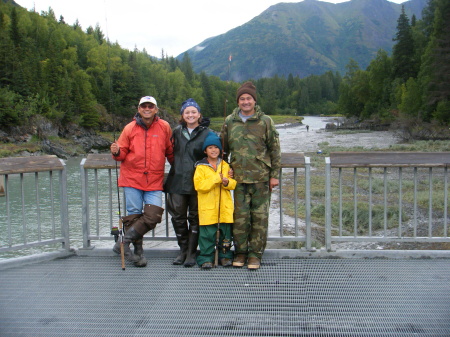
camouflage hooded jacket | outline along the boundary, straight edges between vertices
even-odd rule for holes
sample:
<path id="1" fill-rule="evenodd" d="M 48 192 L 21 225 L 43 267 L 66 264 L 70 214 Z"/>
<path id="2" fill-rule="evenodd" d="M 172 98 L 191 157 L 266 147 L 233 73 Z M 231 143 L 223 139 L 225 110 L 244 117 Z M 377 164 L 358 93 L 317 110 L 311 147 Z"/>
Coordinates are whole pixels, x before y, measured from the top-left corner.
<path id="1" fill-rule="evenodd" d="M 226 156 L 230 155 L 230 164 L 234 171 L 234 179 L 239 183 L 250 183 L 265 182 L 272 178 L 278 179 L 279 175 L 281 154 L 279 138 L 279 135 L 271 118 L 263 113 L 257 104 L 255 107 L 255 114 L 244 123 L 239 115 L 240 108 L 236 108 L 225 120 L 221 133 L 224 145 L 224 151 Z"/>

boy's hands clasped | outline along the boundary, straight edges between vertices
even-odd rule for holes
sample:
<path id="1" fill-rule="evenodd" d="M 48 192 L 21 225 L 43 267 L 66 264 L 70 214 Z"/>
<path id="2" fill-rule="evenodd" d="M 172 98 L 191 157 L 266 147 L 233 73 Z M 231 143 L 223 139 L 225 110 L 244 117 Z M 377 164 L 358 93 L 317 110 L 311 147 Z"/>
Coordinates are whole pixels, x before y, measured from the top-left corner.
<path id="1" fill-rule="evenodd" d="M 225 186 L 228 186 L 229 180 L 226 176 L 225 178 L 221 172 L 220 174 L 219 174 L 222 180 L 222 184 Z"/>

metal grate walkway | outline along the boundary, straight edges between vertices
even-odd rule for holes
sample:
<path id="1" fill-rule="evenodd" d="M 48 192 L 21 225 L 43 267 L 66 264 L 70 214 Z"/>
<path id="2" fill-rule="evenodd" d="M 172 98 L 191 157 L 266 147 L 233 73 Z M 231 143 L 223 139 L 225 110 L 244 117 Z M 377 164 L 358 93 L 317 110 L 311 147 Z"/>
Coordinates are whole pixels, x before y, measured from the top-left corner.
<path id="1" fill-rule="evenodd" d="M 122 272 L 119 257 L 74 257 L 3 270 L 0 273 L 0 336 L 165 336 L 371 336 L 450 336 L 450 261 L 446 259 L 322 259 L 266 258 L 259 271 L 221 267 L 207 271 L 171 265 L 172 258 L 150 258 L 147 268 L 136 268 L 129 266 Z"/>

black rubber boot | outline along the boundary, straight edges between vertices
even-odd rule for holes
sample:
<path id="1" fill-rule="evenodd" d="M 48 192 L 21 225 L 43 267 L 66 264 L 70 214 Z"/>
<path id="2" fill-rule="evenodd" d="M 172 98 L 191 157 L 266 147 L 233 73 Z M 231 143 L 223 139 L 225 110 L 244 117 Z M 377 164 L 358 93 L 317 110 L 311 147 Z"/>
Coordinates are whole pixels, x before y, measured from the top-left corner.
<path id="1" fill-rule="evenodd" d="M 124 234 L 129 227 L 143 215 L 141 214 L 133 214 L 131 215 L 122 217 L 123 232 Z M 120 246 L 121 242 L 120 241 L 120 236 L 113 247 L 113 251 L 117 254 L 120 254 Z"/>
<path id="2" fill-rule="evenodd" d="M 131 262 L 135 262 L 139 260 L 139 257 L 132 252 L 130 248 L 130 245 L 131 241 L 127 241 L 124 237 L 123 243 L 124 251 L 124 256 L 126 260 Z M 120 254 L 120 239 L 119 239 L 113 248 L 113 250 L 116 254 Z"/>
<path id="3" fill-rule="evenodd" d="M 194 225 L 191 222 L 190 226 L 189 239 L 187 254 L 186 261 L 185 259 L 184 266 L 187 267 L 191 267 L 195 265 L 196 265 L 196 258 L 198 242 L 199 232 L 198 233 L 199 228 L 198 224 Z"/>
<path id="4" fill-rule="evenodd" d="M 189 233 L 187 225 L 187 221 L 182 221 L 184 222 L 176 221 L 173 216 L 172 218 L 172 222 L 173 226 L 177 239 L 178 244 L 180 248 L 180 251 L 177 257 L 173 260 L 173 264 L 176 265 L 182 265 L 184 262 L 186 258 L 187 254 L 189 237 Z"/>
<path id="5" fill-rule="evenodd" d="M 178 255 L 173 261 L 173 265 L 184 265 L 189 254 L 190 229 L 188 225 L 193 222 L 198 224 L 198 212 L 196 212 L 198 202 L 196 195 L 191 195 L 169 194 L 168 197 L 167 203 L 173 226 L 177 239 L 178 244 L 180 248 L 180 251 Z M 188 262 L 188 266 L 191 266 L 192 260 L 191 257 Z"/>
<path id="6" fill-rule="evenodd" d="M 176 258 L 172 261 L 173 265 L 180 265 L 184 264 L 185 258 L 186 260 L 187 252 L 187 251 L 183 250 L 185 251 L 180 251 L 180 255 L 179 253 Z"/>
<path id="7" fill-rule="evenodd" d="M 130 227 L 126 232 L 123 240 L 124 244 L 124 255 L 126 260 L 134 263 L 139 261 L 140 257 L 132 252 L 130 248 L 130 244 L 142 238 L 142 235 L 136 231 L 134 227 Z"/>
<path id="8" fill-rule="evenodd" d="M 181 224 L 174 221 L 172 221 L 174 230 L 176 234 L 178 244 L 180 248 L 180 251 L 177 257 L 174 259 L 173 264 L 176 265 L 182 265 L 185 261 L 187 255 L 189 238 L 189 234 L 187 226 L 187 222 Z"/>
<path id="9" fill-rule="evenodd" d="M 134 264 L 136 267 L 146 267 L 147 265 L 147 260 L 144 255 L 143 252 L 143 240 L 141 239 L 139 240 L 137 240 L 133 243 L 134 247 L 134 254 L 139 257 L 139 259 L 136 263 L 135 261 Z"/>
<path id="10" fill-rule="evenodd" d="M 130 244 L 132 240 L 129 235 L 127 235 L 133 224 L 135 224 L 142 216 L 142 214 L 133 214 L 131 215 L 125 216 L 122 218 L 122 222 L 124 229 L 125 234 L 123 239 L 124 255 L 126 260 L 131 262 L 135 262 L 139 260 L 138 256 L 134 255 L 130 248 Z M 121 250 L 120 245 L 121 247 L 120 237 L 115 244 L 113 250 L 116 254 L 120 254 Z"/>

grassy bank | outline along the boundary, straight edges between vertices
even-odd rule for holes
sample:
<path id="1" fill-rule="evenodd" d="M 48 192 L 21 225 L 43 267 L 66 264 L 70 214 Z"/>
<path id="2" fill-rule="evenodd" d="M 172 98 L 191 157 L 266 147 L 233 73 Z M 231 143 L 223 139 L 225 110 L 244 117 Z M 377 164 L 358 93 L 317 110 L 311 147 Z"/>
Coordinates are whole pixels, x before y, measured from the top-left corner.
<path id="1" fill-rule="evenodd" d="M 384 230 L 385 218 L 387 222 L 387 230 L 397 230 L 400 221 L 405 224 L 412 220 L 414 203 L 417 204 L 419 222 L 427 226 L 429 207 L 430 209 L 429 175 L 428 168 L 419 168 L 417 174 L 418 183 L 416 188 L 414 182 L 414 173 L 412 168 L 403 168 L 402 173 L 402 182 L 401 187 L 398 178 L 398 168 L 387 169 L 388 177 L 385 182 L 383 168 L 375 168 L 371 170 L 372 177 L 370 186 L 368 180 L 368 169 L 357 169 L 356 178 L 352 167 L 341 171 L 342 183 L 340 187 L 337 178 L 332 179 L 332 206 L 331 215 L 333 224 L 338 224 L 340 213 L 342 212 L 342 226 L 344 235 L 351 235 L 356 231 L 358 235 L 368 235 L 369 221 L 373 232 Z M 358 146 L 350 147 L 331 146 L 326 142 L 319 143 L 322 154 L 308 152 L 304 154 L 311 159 L 310 185 L 311 193 L 311 221 L 319 226 L 315 229 L 322 231 L 325 224 L 325 158 L 333 152 L 362 152 L 375 151 Z M 406 144 L 398 144 L 390 146 L 390 148 L 376 151 L 403 152 L 450 152 L 450 145 L 449 141 L 417 141 Z M 443 170 L 437 170 L 432 176 L 433 195 L 432 200 L 433 218 L 442 218 L 444 213 L 445 188 Z M 288 171 L 283 176 L 283 202 L 285 214 L 295 217 L 294 201 L 293 173 Z M 297 212 L 299 218 L 305 219 L 306 215 L 305 198 L 305 186 L 304 179 L 300 172 L 297 194 L 299 199 Z M 442 224 L 434 224 L 433 229 L 433 236 L 444 236 Z M 428 227 L 419 230 L 418 236 L 428 236 Z M 450 245 L 436 244 L 434 249 L 447 249 Z M 402 213 L 399 212 L 399 193 L 401 189 Z M 411 229 L 405 228 L 403 235 L 412 236 Z M 357 212 L 355 215 L 355 187 L 357 196 Z M 386 213 L 384 207 L 384 195 L 387 191 Z M 315 233 L 316 241 L 320 241 L 316 237 L 322 237 L 321 233 Z M 339 235 L 336 228 L 332 235 Z M 340 198 L 338 191 L 342 187 Z M 355 229 L 355 217 L 358 223 Z M 343 210 L 338 210 L 341 203 Z M 416 200 L 413 199 L 416 192 Z"/>
<path id="2" fill-rule="evenodd" d="M 45 154 L 42 147 L 42 140 L 38 139 L 36 136 L 32 136 L 27 142 L 15 143 L 6 143 L 0 142 L 0 158 L 10 157 L 25 156 L 27 153 L 30 154 L 40 153 Z M 55 146 L 63 149 L 72 156 L 81 155 L 86 154 L 82 147 L 74 141 L 70 139 L 63 138 L 57 137 L 52 137 L 47 140 Z"/>

